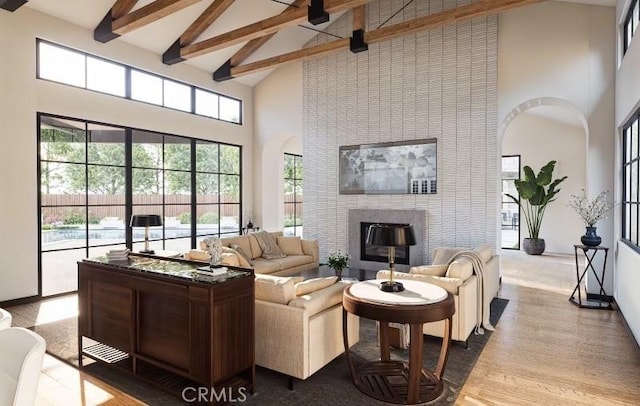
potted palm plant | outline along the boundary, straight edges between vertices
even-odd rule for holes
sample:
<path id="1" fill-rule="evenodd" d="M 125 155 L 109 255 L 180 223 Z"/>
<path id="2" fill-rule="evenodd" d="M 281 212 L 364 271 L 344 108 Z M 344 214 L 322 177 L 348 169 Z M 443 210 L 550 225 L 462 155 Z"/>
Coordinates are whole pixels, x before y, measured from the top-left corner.
<path id="1" fill-rule="evenodd" d="M 515 186 L 519 196 L 519 199 L 510 194 L 505 194 L 520 206 L 522 213 L 527 225 L 529 237 L 524 239 L 523 244 L 524 251 L 530 255 L 539 255 L 543 253 L 545 249 L 545 239 L 539 238 L 539 234 L 545 211 L 549 203 L 555 200 L 555 196 L 561 191 L 556 187 L 568 177 L 566 176 L 556 179 L 552 181 L 552 175 L 556 162 L 552 160 L 541 168 L 537 176 L 529 166 L 525 166 L 523 169 L 525 175 L 524 179 L 515 180 Z"/>

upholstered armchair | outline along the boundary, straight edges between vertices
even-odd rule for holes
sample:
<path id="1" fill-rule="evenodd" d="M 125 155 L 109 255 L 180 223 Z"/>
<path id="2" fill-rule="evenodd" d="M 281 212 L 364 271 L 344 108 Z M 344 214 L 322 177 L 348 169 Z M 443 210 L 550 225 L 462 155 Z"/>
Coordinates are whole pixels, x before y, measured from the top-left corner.
<path id="1" fill-rule="evenodd" d="M 492 248 L 487 244 L 474 249 L 441 247 L 434 250 L 432 265 L 419 266 L 410 268 L 409 273 L 394 272 L 394 279 L 412 279 L 438 285 L 453 294 L 456 310 L 452 322 L 452 340 L 465 342 L 477 326 L 482 324 L 485 308 L 487 313 L 489 304 L 493 298 L 497 296 L 500 282 L 499 269 L 499 256 L 493 254 Z M 467 257 L 453 258 L 463 251 L 476 253 L 479 260 L 482 264 L 482 291 L 479 293 L 478 275 L 471 261 Z M 442 337 L 444 330 L 444 321 L 425 323 L 423 327 L 424 334 Z M 379 279 L 389 279 L 389 271 L 379 271 L 377 277 Z"/>
<path id="2" fill-rule="evenodd" d="M 0 330 L 11 327 L 12 319 L 12 318 L 11 314 L 7 311 L 1 308 L 0 309 Z"/>
<path id="3" fill-rule="evenodd" d="M 255 364 L 287 375 L 291 378 L 306 379 L 345 351 L 342 335 L 342 298 L 344 289 L 349 285 L 345 282 L 337 281 L 337 277 L 319 278 L 302 282 L 301 278 L 272 276 L 256 274 L 255 351 Z M 348 319 L 349 344 L 353 345 L 359 341 L 359 317 L 349 314 Z M 293 384 L 293 379 L 289 379 L 291 389 Z"/>
<path id="4" fill-rule="evenodd" d="M 45 340 L 37 334 L 27 329 L 15 327 L 0 330 L 0 405 L 29 406 L 34 405 L 46 345 Z"/>

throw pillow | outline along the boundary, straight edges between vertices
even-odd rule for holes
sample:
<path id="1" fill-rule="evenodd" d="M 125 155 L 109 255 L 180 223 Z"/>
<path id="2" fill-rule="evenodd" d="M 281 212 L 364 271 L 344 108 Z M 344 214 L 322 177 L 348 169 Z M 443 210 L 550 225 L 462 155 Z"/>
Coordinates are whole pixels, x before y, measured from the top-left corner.
<path id="1" fill-rule="evenodd" d="M 285 255 L 304 255 L 302 248 L 302 243 L 300 237 L 289 237 L 277 236 L 277 244 Z"/>
<path id="2" fill-rule="evenodd" d="M 332 285 L 338 281 L 337 275 L 324 278 L 315 278 L 306 280 L 295 284 L 296 288 L 296 296 L 299 296 L 308 294 Z"/>
<path id="3" fill-rule="evenodd" d="M 469 278 L 473 273 L 473 267 L 472 263 L 469 259 L 465 258 L 460 258 L 453 261 L 450 265 L 445 276 L 451 278 L 457 278 L 463 280 L 463 281 Z"/>
<path id="4" fill-rule="evenodd" d="M 287 304 L 295 297 L 295 290 L 294 279 L 290 277 L 282 277 L 259 274 L 255 274 L 255 299 L 276 303 Z"/>
<path id="5" fill-rule="evenodd" d="M 234 250 L 247 264 L 246 266 L 251 266 L 253 265 L 253 261 L 251 257 L 252 256 L 247 255 L 247 254 L 239 245 L 235 244 L 230 244 L 230 248 Z"/>
<path id="6" fill-rule="evenodd" d="M 409 273 L 412 274 L 430 275 L 437 276 L 444 276 L 448 269 L 448 265 L 424 265 L 422 266 L 412 267 L 409 269 Z"/>
<path id="7" fill-rule="evenodd" d="M 261 231 L 253 234 L 256 238 L 262 250 L 262 257 L 266 259 L 275 259 L 282 258 L 286 256 L 277 245 L 276 237 L 266 231 Z"/>

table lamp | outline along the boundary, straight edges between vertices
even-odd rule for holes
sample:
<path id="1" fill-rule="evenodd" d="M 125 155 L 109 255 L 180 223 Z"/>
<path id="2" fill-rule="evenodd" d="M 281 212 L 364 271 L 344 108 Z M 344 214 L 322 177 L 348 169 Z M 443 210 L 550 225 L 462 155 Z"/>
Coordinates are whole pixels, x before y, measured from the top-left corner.
<path id="1" fill-rule="evenodd" d="M 416 244 L 412 225 L 378 224 L 372 224 L 368 230 L 366 242 L 371 245 L 378 246 L 384 246 L 388 247 L 388 256 L 390 272 L 390 279 L 381 283 L 379 289 L 386 292 L 399 292 L 404 290 L 404 286 L 399 282 L 393 280 L 395 253 L 395 246 L 410 246 Z"/>
<path id="2" fill-rule="evenodd" d="M 147 254 L 154 254 L 154 250 L 149 250 L 149 227 L 162 225 L 162 221 L 160 215 L 132 215 L 130 223 L 130 227 L 145 227 L 145 231 L 144 238 L 145 243 L 144 250 L 141 250 L 140 253 Z"/>

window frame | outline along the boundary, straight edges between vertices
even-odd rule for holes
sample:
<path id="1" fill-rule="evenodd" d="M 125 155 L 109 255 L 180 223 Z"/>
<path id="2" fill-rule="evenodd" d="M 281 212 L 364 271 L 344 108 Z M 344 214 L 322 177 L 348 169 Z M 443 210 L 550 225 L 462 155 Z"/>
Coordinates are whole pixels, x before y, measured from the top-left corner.
<path id="1" fill-rule="evenodd" d="M 640 22 L 640 18 L 636 19 L 634 15 L 634 11 L 636 7 L 640 7 L 639 0 L 632 0 L 626 13 L 622 27 L 623 33 L 623 56 L 625 55 L 631 43 L 631 41 L 634 36 Z M 629 37 L 629 31 L 631 31 L 631 35 Z M 631 26 L 631 29 L 628 27 Z"/>
<path id="2" fill-rule="evenodd" d="M 243 173 L 242 164 L 243 146 L 241 145 L 160 132 L 66 116 L 37 112 L 36 144 L 37 176 L 38 243 L 38 295 L 42 297 L 43 289 L 42 285 L 44 254 L 68 251 L 84 251 L 85 257 L 89 256 L 92 249 L 108 247 L 125 246 L 130 249 L 141 242 L 137 239 L 134 239 L 132 229 L 128 224 L 135 207 L 147 206 L 160 207 L 163 217 L 167 211 L 167 207 L 176 205 L 165 201 L 167 193 L 163 181 L 163 189 L 160 194 L 162 203 L 154 204 L 141 204 L 133 202 L 133 179 L 132 170 L 138 168 L 160 170 L 164 173 L 177 170 L 166 167 L 164 160 L 161 169 L 143 167 L 132 162 L 133 132 L 138 131 L 155 134 L 162 138 L 160 141 L 163 151 L 169 136 L 186 140 L 185 145 L 189 145 L 191 165 L 189 171 L 191 178 L 191 192 L 188 205 L 191 214 L 190 235 L 190 249 L 197 248 L 198 241 L 210 235 L 218 238 L 228 235 L 241 235 L 241 230 L 243 207 Z M 66 163 L 82 165 L 87 175 L 89 167 L 96 166 L 124 168 L 125 184 L 125 198 L 123 203 L 104 204 L 90 203 L 88 190 L 89 184 L 85 184 L 85 196 L 84 203 L 71 205 L 65 204 L 43 204 L 42 169 L 43 162 Z M 238 189 L 237 202 L 225 202 L 219 201 L 209 204 L 217 206 L 218 218 L 221 219 L 222 206 L 236 206 L 238 211 L 238 229 L 223 232 L 220 225 L 215 233 L 197 233 L 198 224 L 197 207 L 203 205 L 197 199 L 198 195 L 194 190 L 196 173 L 210 173 L 218 176 L 229 175 L 238 176 Z M 43 159 L 41 152 L 43 118 L 73 121 L 83 125 L 85 152 L 84 162 L 68 162 L 62 159 Z M 43 209 L 52 208 L 65 208 L 72 207 L 84 212 L 85 218 L 84 230 L 86 234 L 78 246 L 44 249 L 43 244 Z M 123 165 L 93 163 L 88 160 L 88 146 L 91 141 L 89 136 L 92 125 L 105 126 L 124 131 L 124 161 Z M 90 236 L 90 210 L 95 207 L 116 207 L 124 209 L 124 226 L 125 236 L 122 242 L 91 243 L 95 238 Z M 216 171 L 202 171 L 196 169 L 196 160 L 195 147 L 198 143 L 217 145 L 219 152 L 222 145 L 237 148 L 238 154 L 238 164 L 237 173 L 223 172 L 219 161 Z M 162 225 L 162 238 L 150 238 L 149 242 L 162 241 L 162 248 L 166 249 L 167 241 L 186 239 L 182 236 L 167 237 L 165 225 Z M 221 196 L 220 190 L 221 186 L 219 182 L 217 195 Z M 223 158 L 218 151 L 218 160 Z"/>
<path id="3" fill-rule="evenodd" d="M 244 104 L 242 99 L 235 97 L 219 93 L 208 89 L 193 85 L 180 80 L 165 76 L 143 69 L 112 60 L 40 38 L 36 38 L 36 78 L 42 80 L 82 89 L 98 93 L 149 105 L 168 109 L 175 111 L 194 115 L 236 125 L 243 125 L 244 121 Z M 78 86 L 42 77 L 40 73 L 41 68 L 40 47 L 41 42 L 42 43 L 79 54 L 84 57 L 84 67 L 85 77 L 84 86 Z M 95 89 L 91 89 L 87 87 L 87 57 L 93 58 L 116 65 L 122 66 L 125 70 L 125 95 L 121 96 Z M 132 81 L 131 74 L 133 70 L 149 75 L 155 76 L 161 79 L 162 91 L 162 99 L 161 104 L 152 103 L 137 99 L 131 98 Z M 165 105 L 164 94 L 164 81 L 173 82 L 190 88 L 191 100 L 190 111 L 183 110 Z M 218 117 L 214 117 L 207 115 L 196 113 L 196 100 L 195 95 L 196 89 L 206 93 L 209 93 L 218 97 Z M 239 103 L 238 122 L 220 118 L 220 101 L 223 99 L 228 99 Z"/>
<path id="4" fill-rule="evenodd" d="M 640 109 L 633 114 L 633 116 L 622 126 L 621 149 L 622 154 L 621 165 L 622 176 L 621 189 L 621 232 L 620 236 L 622 241 L 637 252 L 640 253 L 640 145 L 635 145 L 635 155 L 633 155 L 634 138 L 633 133 L 634 126 L 636 131 L 635 144 L 640 143 L 640 125 Z M 636 226 L 635 241 L 633 241 L 633 235 L 627 235 L 627 225 L 631 228 L 631 219 L 627 217 L 627 206 L 630 212 L 635 211 L 635 218 Z M 635 181 L 636 192 L 634 201 L 631 196 L 627 196 L 627 186 L 629 186 L 629 193 L 631 193 L 631 186 Z M 628 167 L 629 173 L 633 177 L 632 168 L 635 162 L 636 168 L 635 178 L 628 179 L 627 172 Z M 629 132 L 629 137 L 626 136 Z"/>

